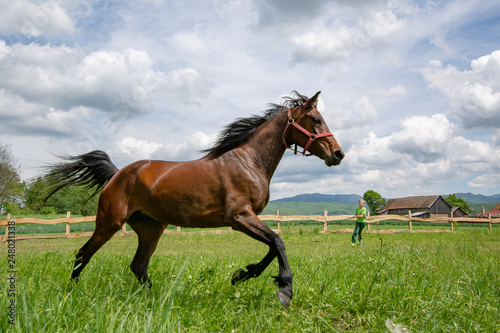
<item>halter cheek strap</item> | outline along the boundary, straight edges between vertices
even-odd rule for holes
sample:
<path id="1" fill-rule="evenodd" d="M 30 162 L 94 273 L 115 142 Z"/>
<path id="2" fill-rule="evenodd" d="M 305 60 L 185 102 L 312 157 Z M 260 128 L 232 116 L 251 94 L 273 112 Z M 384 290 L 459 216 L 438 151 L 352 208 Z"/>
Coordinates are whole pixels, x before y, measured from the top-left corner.
<path id="1" fill-rule="evenodd" d="M 286 148 L 289 149 L 293 150 L 296 155 L 297 153 L 297 146 L 295 143 L 295 149 L 292 149 L 286 142 L 286 138 L 285 140 L 286 133 L 290 125 L 291 125 L 295 127 L 310 138 L 304 147 L 302 154 L 306 156 L 308 156 L 313 155 L 310 153 L 307 155 L 306 154 L 307 151 L 310 146 L 314 140 L 324 137 L 333 136 L 332 132 L 328 132 L 320 134 L 314 134 L 310 132 L 300 125 L 293 120 L 291 113 L 291 109 L 288 109 L 287 112 L 288 115 L 288 119 L 287 124 L 283 133 L 283 142 Z"/>

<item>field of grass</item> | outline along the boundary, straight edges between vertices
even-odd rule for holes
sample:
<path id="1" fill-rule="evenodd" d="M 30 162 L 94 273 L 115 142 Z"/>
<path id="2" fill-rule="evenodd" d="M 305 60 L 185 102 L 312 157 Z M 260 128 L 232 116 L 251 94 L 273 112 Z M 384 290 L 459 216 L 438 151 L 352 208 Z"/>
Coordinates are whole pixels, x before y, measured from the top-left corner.
<path id="1" fill-rule="evenodd" d="M 75 251 L 85 243 L 85 239 L 30 240 L 16 242 L 16 325 L 9 324 L 6 309 L 11 298 L 5 285 L 0 292 L 0 332 L 27 332 L 334 332 L 389 332 L 385 325 L 388 319 L 414 332 L 500 332 L 500 228 L 464 228 L 454 233 L 420 234 L 365 235 L 362 246 L 350 247 L 350 234 L 283 233 L 294 278 L 294 298 L 289 310 L 285 310 L 276 297 L 277 288 L 270 277 L 277 274 L 278 268 L 276 261 L 259 277 L 234 286 L 229 283 L 232 272 L 262 258 L 268 250 L 265 246 L 238 232 L 221 235 L 164 235 L 151 261 L 149 273 L 154 284 L 151 290 L 140 287 L 128 267 L 136 248 L 136 237 L 114 238 L 97 253 L 83 272 L 79 284 L 68 285 Z M 7 255 L 3 255 L 1 266 L 3 286 L 8 276 Z M 5 254 L 8 247 L 1 245 Z"/>

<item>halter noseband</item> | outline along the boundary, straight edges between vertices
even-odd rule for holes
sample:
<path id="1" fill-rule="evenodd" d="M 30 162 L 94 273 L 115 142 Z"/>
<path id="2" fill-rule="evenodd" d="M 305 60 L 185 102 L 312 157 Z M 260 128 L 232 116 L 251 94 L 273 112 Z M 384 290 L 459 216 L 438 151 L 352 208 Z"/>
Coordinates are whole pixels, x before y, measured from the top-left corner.
<path id="1" fill-rule="evenodd" d="M 295 127 L 303 133 L 309 137 L 309 139 L 305 146 L 303 151 L 301 152 L 303 155 L 308 156 L 313 155 L 310 153 L 307 155 L 306 154 L 307 151 L 310 146 L 314 140 L 324 137 L 333 136 L 332 132 L 328 132 L 320 134 L 314 134 L 310 132 L 294 121 L 291 114 L 291 110 L 290 108 L 287 110 L 288 118 L 287 124 L 283 133 L 283 142 L 286 148 L 289 149 L 293 150 L 296 155 L 297 153 L 297 144 L 295 144 L 295 149 L 292 149 L 286 142 L 285 136 L 288 129 L 290 125 L 294 126 Z"/>

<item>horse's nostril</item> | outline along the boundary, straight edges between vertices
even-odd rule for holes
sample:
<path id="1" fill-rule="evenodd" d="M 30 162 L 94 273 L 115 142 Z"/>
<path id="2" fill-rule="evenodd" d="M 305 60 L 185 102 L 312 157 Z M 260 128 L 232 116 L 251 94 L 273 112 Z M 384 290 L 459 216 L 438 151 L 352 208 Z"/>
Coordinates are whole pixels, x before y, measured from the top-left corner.
<path id="1" fill-rule="evenodd" d="M 340 160 L 344 158 L 345 155 L 343 151 L 339 149 L 340 150 L 335 150 L 334 154 L 335 158 Z"/>

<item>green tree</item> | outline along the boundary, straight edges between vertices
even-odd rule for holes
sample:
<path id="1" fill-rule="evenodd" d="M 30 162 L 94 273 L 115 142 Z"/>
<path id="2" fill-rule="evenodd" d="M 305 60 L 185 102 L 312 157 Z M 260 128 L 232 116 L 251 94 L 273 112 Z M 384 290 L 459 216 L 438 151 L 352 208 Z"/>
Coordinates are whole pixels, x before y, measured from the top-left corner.
<path id="1" fill-rule="evenodd" d="M 24 194 L 25 204 L 28 211 L 32 213 L 47 214 L 63 214 L 69 211 L 73 213 L 88 216 L 96 214 L 97 209 L 98 195 L 91 197 L 94 191 L 80 187 L 66 187 L 53 194 L 50 198 L 46 199 L 50 187 L 46 179 L 39 177 L 26 184 Z"/>
<path id="2" fill-rule="evenodd" d="M 16 165 L 15 159 L 13 154 L 9 147 L 0 142 L 0 211 L 5 209 L 9 212 L 15 213 L 15 212 L 19 207 L 21 194 L 22 194 L 20 181 L 19 169 Z"/>
<path id="3" fill-rule="evenodd" d="M 374 214 L 383 207 L 386 203 L 386 199 L 382 198 L 382 196 L 378 193 L 372 190 L 369 190 L 364 193 L 363 198 L 370 209 L 371 213 Z"/>
<path id="4" fill-rule="evenodd" d="M 458 198 L 457 199 L 456 194 L 450 194 L 449 196 L 444 199 L 453 207 L 458 207 L 464 211 L 465 213 L 469 214 L 472 212 L 471 208 L 467 202 L 462 198 Z"/>
<path id="5" fill-rule="evenodd" d="M 40 176 L 39 178 L 33 179 L 23 183 L 24 203 L 28 214 L 39 213 L 41 209 L 44 204 L 44 197 L 46 194 L 46 187 L 47 185 Z"/>

